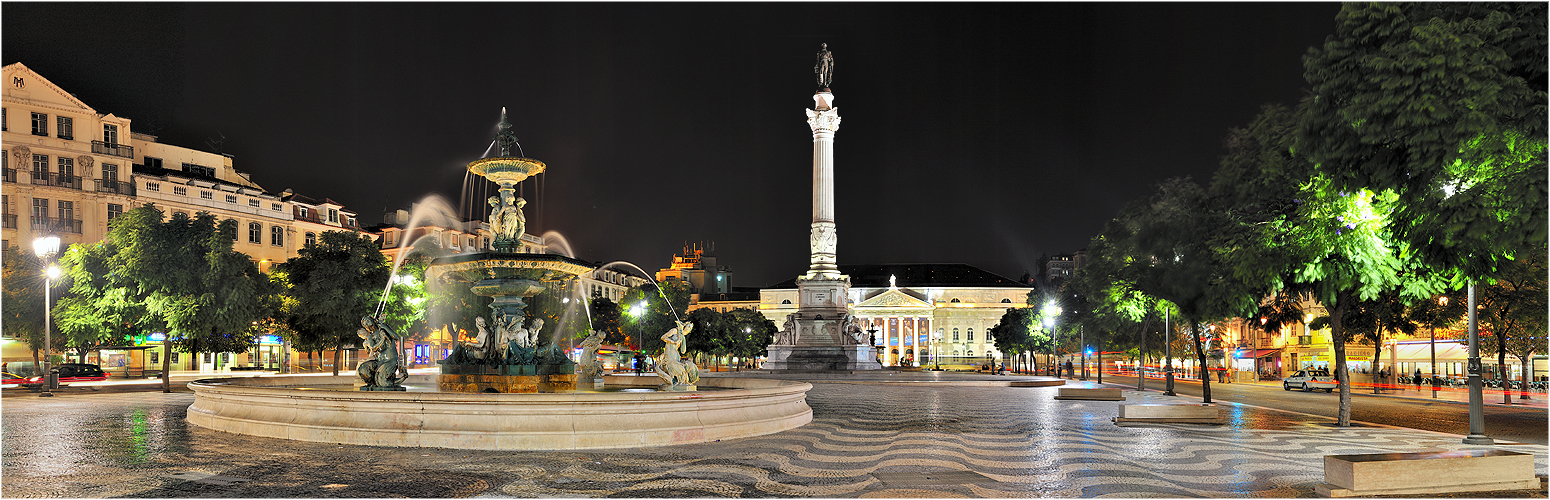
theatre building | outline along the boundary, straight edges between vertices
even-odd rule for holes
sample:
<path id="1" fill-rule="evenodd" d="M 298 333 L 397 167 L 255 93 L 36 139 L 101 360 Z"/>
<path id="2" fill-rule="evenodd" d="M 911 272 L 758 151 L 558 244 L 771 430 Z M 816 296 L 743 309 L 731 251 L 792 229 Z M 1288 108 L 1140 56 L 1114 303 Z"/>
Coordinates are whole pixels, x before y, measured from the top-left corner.
<path id="1" fill-rule="evenodd" d="M 850 277 L 849 311 L 862 322 L 862 328 L 872 332 L 872 341 L 878 348 L 883 366 L 923 366 L 936 362 L 945 365 L 970 365 L 1001 357 L 988 330 L 998 323 L 1007 308 L 1026 308 L 1026 297 L 1033 287 L 966 264 L 883 264 L 879 265 L 839 265 L 840 272 Z M 798 288 L 795 278 L 760 290 L 758 309 L 770 320 L 781 326 L 788 315 L 797 312 Z"/>

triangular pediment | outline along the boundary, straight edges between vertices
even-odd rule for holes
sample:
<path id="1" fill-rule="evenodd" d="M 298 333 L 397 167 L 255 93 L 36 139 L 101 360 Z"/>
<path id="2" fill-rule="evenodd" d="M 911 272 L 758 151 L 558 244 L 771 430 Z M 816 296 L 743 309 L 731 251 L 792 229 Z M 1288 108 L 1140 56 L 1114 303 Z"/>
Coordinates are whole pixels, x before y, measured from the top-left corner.
<path id="1" fill-rule="evenodd" d="M 929 308 L 933 306 L 929 303 L 897 289 L 889 289 L 862 302 L 854 306 L 859 308 L 874 307 L 901 308 Z"/>
<path id="2" fill-rule="evenodd" d="M 32 101 L 32 104 L 96 114 L 94 109 L 50 81 L 19 62 L 4 66 L 3 73 L 4 96 L 9 99 Z"/>

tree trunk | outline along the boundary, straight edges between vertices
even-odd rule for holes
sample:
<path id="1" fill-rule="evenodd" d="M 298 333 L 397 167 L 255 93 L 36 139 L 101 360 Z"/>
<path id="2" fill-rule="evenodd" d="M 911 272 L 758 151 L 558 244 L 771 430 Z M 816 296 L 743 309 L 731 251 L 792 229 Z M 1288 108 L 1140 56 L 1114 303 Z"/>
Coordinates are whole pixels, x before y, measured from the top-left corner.
<path id="1" fill-rule="evenodd" d="M 332 376 L 339 376 L 341 357 L 343 349 L 342 344 L 337 344 L 333 358 L 333 363 Z"/>
<path id="2" fill-rule="evenodd" d="M 1337 304 L 1334 309 L 1329 311 L 1331 334 L 1334 345 L 1336 366 L 1336 373 L 1340 393 L 1337 417 L 1337 426 L 1344 427 L 1350 427 L 1351 409 L 1351 379 L 1347 367 L 1344 337 L 1343 314 L 1347 309 L 1349 301 L 1347 297 L 1337 297 Z"/>
<path id="3" fill-rule="evenodd" d="M 1520 384 L 1519 399 L 1525 400 L 1529 399 L 1528 393 L 1530 381 L 1529 375 L 1531 368 L 1530 358 L 1515 355 L 1514 356 L 1518 358 L 1523 367 L 1520 377 Z"/>
<path id="4" fill-rule="evenodd" d="M 1200 368 L 1200 379 L 1202 384 L 1203 398 L 1203 403 L 1208 404 L 1212 402 L 1211 398 L 1210 381 L 1207 373 L 1206 360 L 1201 343 L 1199 328 L 1195 318 L 1187 318 L 1190 324 L 1194 347 L 1194 351 L 1197 358 L 1197 364 Z"/>
<path id="5" fill-rule="evenodd" d="M 32 373 L 41 375 L 40 351 L 34 348 L 32 351 L 33 364 L 33 368 L 34 368 Z"/>
<path id="6" fill-rule="evenodd" d="M 172 350 L 170 340 L 172 336 L 170 332 L 164 334 L 163 349 L 163 353 L 162 357 L 163 363 L 163 367 L 161 376 L 162 382 L 162 389 L 164 393 L 171 393 L 170 378 L 170 362 Z"/>
<path id="7" fill-rule="evenodd" d="M 1497 377 L 1500 382 L 1503 400 L 1502 404 L 1511 405 L 1512 401 L 1510 390 L 1509 378 L 1507 374 L 1506 355 L 1506 335 L 1500 335 L 1497 339 L 1497 344 L 1498 372 Z"/>
<path id="8" fill-rule="evenodd" d="M 1382 328 L 1377 330 L 1377 339 L 1374 346 L 1373 361 L 1372 365 L 1374 369 L 1373 378 L 1373 394 L 1380 394 L 1380 384 L 1381 370 L 1377 370 L 1378 362 L 1382 357 Z M 1394 367 L 1390 366 L 1391 372 Z"/>
<path id="9" fill-rule="evenodd" d="M 1096 376 L 1098 384 L 1102 384 L 1102 378 L 1103 360 L 1102 355 L 1103 349 L 1101 345 L 1098 350 L 1097 355 Z"/>

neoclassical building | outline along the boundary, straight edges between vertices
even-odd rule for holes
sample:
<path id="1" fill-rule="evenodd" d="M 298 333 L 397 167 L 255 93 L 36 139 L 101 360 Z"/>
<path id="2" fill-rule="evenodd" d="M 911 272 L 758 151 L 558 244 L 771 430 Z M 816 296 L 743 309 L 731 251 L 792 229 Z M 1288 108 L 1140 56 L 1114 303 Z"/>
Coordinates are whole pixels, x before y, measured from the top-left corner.
<path id="1" fill-rule="evenodd" d="M 839 272 L 850 277 L 851 284 L 846 301 L 851 314 L 860 318 L 865 329 L 875 330 L 874 340 L 885 366 L 909 365 L 922 366 L 936 360 L 943 364 L 971 364 L 985 360 L 987 356 L 1001 358 L 987 330 L 997 324 L 1007 308 L 1026 308 L 1026 297 L 1033 287 L 966 264 L 919 264 L 839 265 Z M 780 326 L 788 315 L 797 311 L 798 290 L 795 278 L 760 290 L 758 309 L 769 319 Z M 714 303 L 701 301 L 708 306 Z"/>
<path id="2" fill-rule="evenodd" d="M 238 225 L 235 249 L 248 255 L 266 272 L 274 264 L 294 257 L 305 242 L 303 235 L 323 230 L 357 230 L 352 213 L 332 201 L 294 203 L 290 196 L 269 192 L 236 167 L 232 155 L 207 152 L 159 142 L 156 136 L 132 131 L 133 120 L 110 113 L 102 113 L 23 64 L 17 62 L 3 67 L 3 94 L 0 98 L 0 132 L 4 149 L 3 160 L 3 226 L 1 247 L 30 251 L 31 240 L 47 235 L 59 236 L 62 246 L 101 241 L 112 218 L 146 203 L 154 203 L 167 214 L 207 212 Z M 207 370 L 236 365 L 275 364 L 281 356 L 276 338 L 268 337 L 251 353 L 205 353 L 196 359 L 173 352 L 173 370 Z M 114 374 L 119 367 L 159 366 L 162 354 L 159 339 L 145 338 L 133 349 L 103 351 L 97 361 Z M 0 333 L 5 361 L 31 360 L 30 353 L 17 348 L 8 334 Z M 301 215 L 303 207 L 340 213 L 339 223 Z"/>

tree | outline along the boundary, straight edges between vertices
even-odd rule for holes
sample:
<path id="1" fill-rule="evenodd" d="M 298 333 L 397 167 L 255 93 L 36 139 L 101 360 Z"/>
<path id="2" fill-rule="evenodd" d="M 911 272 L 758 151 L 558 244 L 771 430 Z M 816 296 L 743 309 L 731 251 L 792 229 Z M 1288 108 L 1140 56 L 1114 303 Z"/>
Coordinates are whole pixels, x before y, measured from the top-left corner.
<path id="1" fill-rule="evenodd" d="M 108 261 L 118 250 L 117 246 L 109 242 L 87 245 L 72 245 L 60 259 L 60 266 L 71 283 L 68 296 L 60 300 L 54 311 L 54 319 L 60 333 L 67 338 L 68 344 L 78 349 L 83 357 L 87 351 L 106 345 L 125 345 L 132 335 L 142 331 L 141 323 L 148 319 L 144 299 L 135 284 L 114 279 Z"/>
<path id="2" fill-rule="evenodd" d="M 626 333 L 634 337 L 640 331 L 638 339 L 641 352 L 655 353 L 661 350 L 665 344 L 661 341 L 660 336 L 676 326 L 676 321 L 685 314 L 689 299 L 690 291 L 686 283 L 676 280 L 670 280 L 659 284 L 650 283 L 627 290 L 624 296 L 623 305 L 627 310 L 643 303 L 642 314 L 638 317 L 632 316 L 630 322 L 635 324 Z"/>
<path id="3" fill-rule="evenodd" d="M 390 270 L 383 256 L 369 237 L 351 232 L 329 231 L 320 235 L 317 244 L 304 247 L 297 256 L 277 266 L 287 274 L 290 285 L 288 293 L 295 303 L 286 323 L 298 334 L 297 348 L 311 350 L 334 349 L 333 375 L 339 375 L 342 349 L 359 344 L 357 332 L 362 316 L 373 314 L 389 278 Z"/>
<path id="4" fill-rule="evenodd" d="M 1547 303 L 1545 250 L 1517 252 L 1518 259 L 1504 262 L 1500 274 L 1487 286 L 1482 288 L 1479 303 L 1479 318 L 1490 334 L 1480 336 L 1480 350 L 1493 351 L 1497 354 L 1497 376 L 1506 382 L 1506 356 L 1510 353 L 1517 357 L 1524 368 L 1522 394 L 1526 397 L 1533 354 L 1545 348 Z M 1511 394 L 1503 383 L 1503 404 L 1511 404 Z"/>
<path id="5" fill-rule="evenodd" d="M 627 340 L 622 328 L 622 318 L 619 304 L 600 294 L 595 294 L 589 303 L 592 329 L 604 332 L 603 344 L 623 346 L 627 344 Z"/>
<path id="6" fill-rule="evenodd" d="M 1546 134 L 1546 5 L 1541 3 L 1454 4 L 1351 4 L 1345 4 L 1336 19 L 1336 32 L 1304 57 L 1305 75 L 1314 93 L 1300 124 L 1298 150 L 1304 152 L 1337 191 L 1392 193 L 1393 235 L 1429 265 L 1455 271 L 1454 284 L 1491 276 L 1516 248 L 1542 248 L 1547 237 Z"/>
<path id="7" fill-rule="evenodd" d="M 174 349 L 190 353 L 239 351 L 254 343 L 256 336 L 253 323 L 271 314 L 265 307 L 272 302 L 264 297 L 278 292 L 278 287 L 262 273 L 248 256 L 234 250 L 236 223 L 229 219 L 218 223 L 213 215 L 201 211 L 192 217 L 177 211 L 169 219 L 153 204 L 147 204 L 122 214 L 111 222 L 104 243 L 114 249 L 100 269 L 110 270 L 105 276 L 111 286 L 135 289 L 143 300 L 145 315 L 137 324 L 166 329 L 165 349 L 170 354 Z M 170 355 L 163 358 L 163 392 L 170 391 Z M 92 282 L 101 276 L 92 274 Z"/>
<path id="8" fill-rule="evenodd" d="M 751 358 L 767 355 L 767 346 L 771 344 L 778 329 L 776 324 L 754 309 L 738 308 L 724 313 L 731 328 L 730 334 L 736 339 L 731 343 L 730 352 L 735 355 L 745 358 Z"/>
<path id="9" fill-rule="evenodd" d="M 46 279 L 43 273 L 44 263 L 30 251 L 24 251 L 14 246 L 3 250 L 3 272 L 0 279 L 4 284 L 0 289 L 0 308 L 3 312 L 0 325 L 9 337 L 25 339 L 34 359 L 34 373 L 40 373 L 39 354 L 45 347 L 44 322 L 44 287 Z M 63 336 L 53 339 L 56 349 L 65 346 Z"/>

